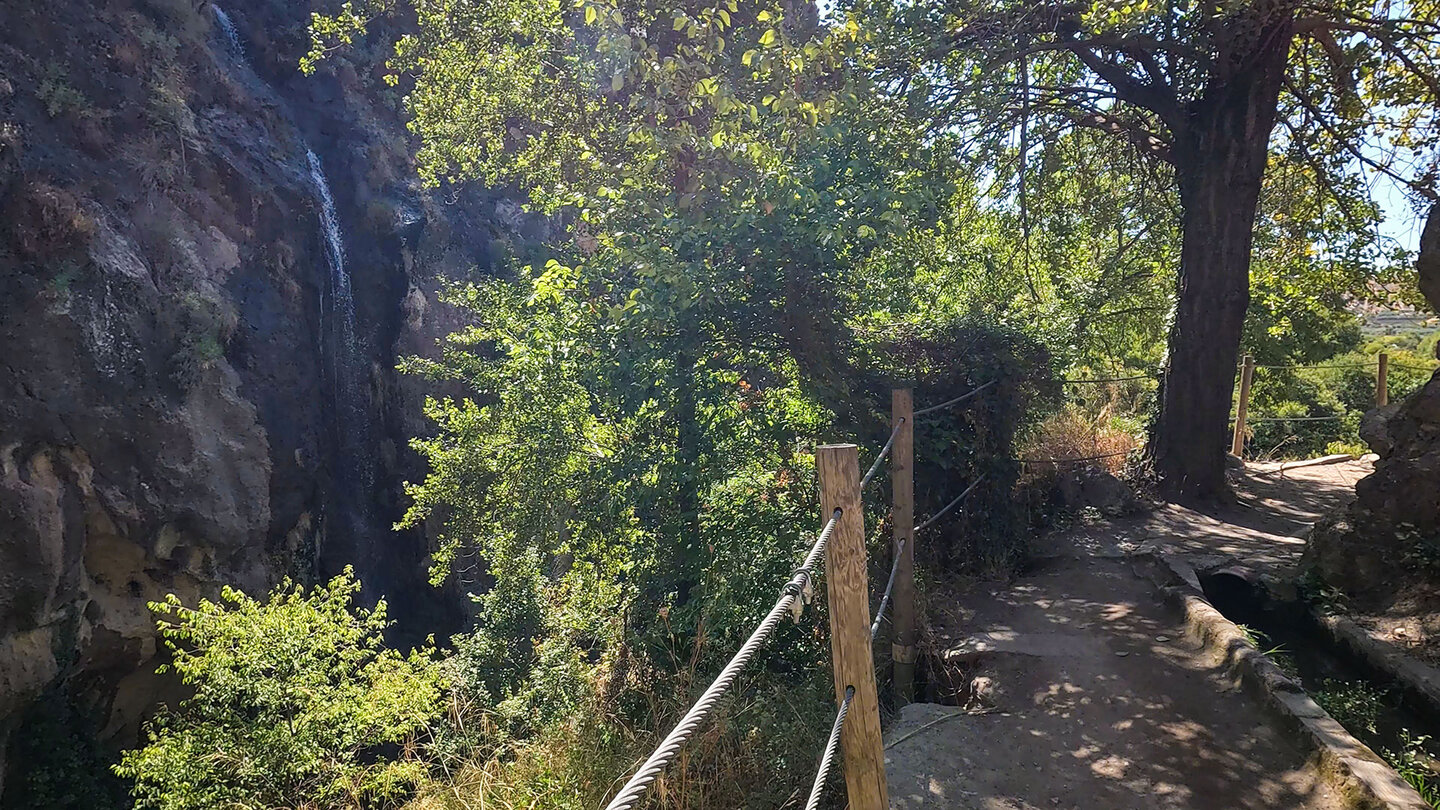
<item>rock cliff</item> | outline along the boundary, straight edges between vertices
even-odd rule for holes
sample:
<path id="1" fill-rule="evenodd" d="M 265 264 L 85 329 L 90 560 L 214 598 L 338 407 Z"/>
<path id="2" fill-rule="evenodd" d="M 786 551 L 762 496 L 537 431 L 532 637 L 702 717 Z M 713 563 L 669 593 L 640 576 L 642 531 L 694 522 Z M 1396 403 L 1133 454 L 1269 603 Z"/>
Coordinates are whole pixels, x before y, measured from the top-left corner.
<path id="1" fill-rule="evenodd" d="M 396 357 L 429 351 L 457 320 L 434 294 L 440 280 L 485 272 L 523 223 L 514 206 L 481 191 L 448 189 L 443 202 L 415 188 L 404 128 L 377 58 L 361 50 L 332 61 L 318 77 L 302 77 L 294 67 L 307 44 L 307 3 L 241 0 L 223 8 L 189 0 L 50 1 L 0 4 L 0 752 L 42 693 L 75 705 L 106 741 L 131 743 L 140 718 L 175 687 L 152 674 L 156 643 L 146 602 L 172 591 L 192 600 L 230 583 L 258 593 L 287 575 L 307 581 L 353 563 L 371 596 L 387 595 L 402 623 L 441 631 L 459 608 L 424 585 L 428 538 L 390 530 L 402 507 L 399 481 L 422 473 L 404 440 L 421 432 L 419 384 L 394 372 Z"/>
<path id="2" fill-rule="evenodd" d="M 1317 523 L 1308 540 L 1305 563 L 1328 584 L 1356 600 L 1358 609 L 1385 610 L 1398 600 L 1434 602 L 1434 574 L 1440 570 L 1440 372 L 1428 382 L 1404 400 L 1371 411 L 1362 422 L 1361 435 L 1379 457 L 1373 473 L 1356 483 L 1356 499 L 1349 507 Z M 1418 286 L 1435 312 L 1440 312 L 1440 204 L 1431 208 L 1421 239 L 1417 263 Z"/>

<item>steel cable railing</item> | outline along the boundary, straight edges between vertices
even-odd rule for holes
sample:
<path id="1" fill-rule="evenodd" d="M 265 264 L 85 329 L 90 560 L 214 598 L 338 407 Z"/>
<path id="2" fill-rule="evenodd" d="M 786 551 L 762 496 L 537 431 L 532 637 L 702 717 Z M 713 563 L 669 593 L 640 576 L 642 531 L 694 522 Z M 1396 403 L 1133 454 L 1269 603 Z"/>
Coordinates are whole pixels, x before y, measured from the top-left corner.
<path id="1" fill-rule="evenodd" d="M 1078 379 L 1074 379 L 1064 378 L 1059 381 L 1066 384 L 1091 384 L 1124 382 L 1153 379 L 1157 377 L 1157 373 L 1149 373 L 1131 376 L 1112 377 L 1108 378 Z"/>
<path id="2" fill-rule="evenodd" d="M 870 482 L 877 474 L 883 462 L 892 448 L 896 438 L 906 421 L 903 417 L 898 420 L 886 442 L 860 483 L 862 493 Z"/>
<path id="3" fill-rule="evenodd" d="M 842 511 L 837 508 L 820 533 L 802 565 L 785 585 L 777 602 L 736 654 L 681 720 L 606 807 L 606 810 L 628 810 L 636 806 L 679 750 L 710 714 L 744 667 L 769 637 L 794 602 L 801 597 L 809 583 L 812 569 L 821 558 Z"/>
<path id="4" fill-rule="evenodd" d="M 970 398 L 993 386 L 995 384 L 993 380 L 974 389 L 967 393 L 941 403 L 924 408 L 914 410 L 913 415 L 917 417 L 953 406 Z"/>
<path id="5" fill-rule="evenodd" d="M 1265 422 L 1303 422 L 1336 421 L 1346 418 L 1340 415 L 1331 415 L 1329 416 L 1299 416 L 1289 417 L 1285 416 L 1273 417 L 1247 418 L 1247 424 L 1253 424 Z"/>
<path id="6" fill-rule="evenodd" d="M 839 747 L 843 727 L 856 691 L 852 687 L 847 687 L 844 698 L 838 708 L 831 732 L 823 752 L 806 806 L 806 810 L 818 810 L 829 772 Z"/>
<path id="7" fill-rule="evenodd" d="M 940 510 L 920 524 L 914 527 L 913 532 L 917 533 L 933 524 L 950 511 L 975 489 L 975 487 L 985 479 L 985 475 L 982 474 L 962 492 Z"/>
<path id="8" fill-rule="evenodd" d="M 1368 368 L 1376 364 L 1372 362 L 1353 363 L 1319 364 L 1310 365 L 1302 364 L 1273 364 L 1267 365 L 1257 364 L 1253 368 L 1275 370 L 1326 370 L 1335 369 Z"/>
<path id="9" fill-rule="evenodd" d="M 1042 464 L 1049 464 L 1072 463 L 1099 460 L 1127 455 L 1134 451 L 1126 449 L 1097 455 L 1078 457 L 1054 458 L 1017 458 L 1013 460 L 1021 463 Z"/>
<path id="10" fill-rule="evenodd" d="M 787 611 L 803 606 L 798 600 L 809 601 L 812 572 L 826 553 L 830 539 L 844 511 L 836 507 L 830 518 L 818 534 L 802 565 L 794 571 L 772 608 L 700 697 L 606 806 L 606 810 L 633 810 L 691 737 L 697 732 L 735 682 L 739 674 L 771 636 Z M 817 810 L 839 749 L 844 726 L 856 693 L 855 685 L 847 685 L 820 761 L 806 808 Z M 870 641 L 874 641 L 891 601 L 907 540 L 903 539 L 896 545 L 890 573 L 870 627 Z M 892 431 L 858 486 L 861 493 L 874 480 L 908 420 L 898 414 Z M 939 511 L 912 530 L 918 532 L 933 524 L 952 510 L 984 480 L 983 474 Z M 911 417 L 934 412 L 968 400 L 994 385 L 993 381 L 942 403 L 911 412 Z"/>
<path id="11" fill-rule="evenodd" d="M 872 641 L 876 638 L 880 624 L 890 601 L 893 588 L 899 568 L 899 563 L 905 547 L 905 539 L 896 545 L 894 557 L 887 583 L 870 628 L 870 637 Z"/>

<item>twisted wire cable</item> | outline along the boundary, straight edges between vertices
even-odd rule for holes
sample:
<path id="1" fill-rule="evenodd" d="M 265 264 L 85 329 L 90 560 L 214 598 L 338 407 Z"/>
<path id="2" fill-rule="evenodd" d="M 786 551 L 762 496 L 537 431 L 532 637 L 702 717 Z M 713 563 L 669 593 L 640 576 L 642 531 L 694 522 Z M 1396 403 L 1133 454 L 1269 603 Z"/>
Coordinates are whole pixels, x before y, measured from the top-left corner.
<path id="1" fill-rule="evenodd" d="M 1149 373 L 1131 376 L 1112 377 L 1108 378 L 1080 379 L 1062 379 L 1061 382 L 1068 384 L 1083 384 L 1123 382 L 1150 379 L 1154 378 L 1158 375 L 1153 372 Z"/>
<path id="2" fill-rule="evenodd" d="M 1023 463 L 1031 463 L 1040 464 L 1051 463 L 1055 464 L 1098 460 L 1120 456 L 1129 454 L 1133 450 L 1122 450 L 1098 455 L 1079 457 L 1057 458 L 1017 458 L 1013 460 Z"/>
<path id="3" fill-rule="evenodd" d="M 844 697 L 837 711 L 830 735 L 822 755 L 815 779 L 806 806 L 806 810 L 818 810 L 828 775 L 839 747 L 842 730 L 855 692 L 854 688 L 847 686 Z"/>
<path id="4" fill-rule="evenodd" d="M 913 532 L 917 533 L 933 524 L 957 505 L 967 496 L 972 492 L 979 483 L 985 479 L 985 475 L 982 474 L 969 486 L 944 507 L 922 523 L 914 527 Z"/>
<path id="5" fill-rule="evenodd" d="M 1266 422 L 1303 422 L 1326 421 L 1338 421 L 1346 417 L 1331 415 L 1333 416 L 1314 416 L 1292 417 L 1267 417 L 1247 419 L 1247 424 L 1252 424 Z"/>
<path id="6" fill-rule="evenodd" d="M 870 637 L 873 642 L 876 637 L 886 609 L 891 598 L 893 586 L 897 576 L 900 559 L 905 547 L 906 538 L 902 538 L 896 547 L 894 561 L 880 602 L 870 629 Z"/>
<path id="7" fill-rule="evenodd" d="M 842 511 L 836 508 L 803 562 L 783 588 L 779 599 L 736 654 L 686 714 L 607 806 L 605 810 L 630 810 L 638 804 L 647 790 L 658 778 L 683 745 L 709 716 L 745 666 L 770 636 L 782 618 L 809 583 L 812 569 L 821 558 Z"/>
<path id="8" fill-rule="evenodd" d="M 947 408 L 972 397 L 994 385 L 994 381 L 990 381 L 980 386 L 967 393 L 941 403 L 913 411 L 913 416 L 917 417 L 942 409 Z"/>
<path id="9" fill-rule="evenodd" d="M 889 453 L 898 434 L 905 423 L 906 419 L 901 416 L 883 447 L 860 483 L 860 489 L 862 493 L 878 472 L 882 463 Z"/>
<path id="10" fill-rule="evenodd" d="M 1256 366 L 1257 369 L 1286 369 L 1301 370 L 1320 369 L 1367 369 L 1375 363 L 1373 362 L 1365 363 L 1320 363 L 1314 366 L 1307 366 L 1302 363 L 1292 363 L 1292 365 L 1282 366 Z"/>

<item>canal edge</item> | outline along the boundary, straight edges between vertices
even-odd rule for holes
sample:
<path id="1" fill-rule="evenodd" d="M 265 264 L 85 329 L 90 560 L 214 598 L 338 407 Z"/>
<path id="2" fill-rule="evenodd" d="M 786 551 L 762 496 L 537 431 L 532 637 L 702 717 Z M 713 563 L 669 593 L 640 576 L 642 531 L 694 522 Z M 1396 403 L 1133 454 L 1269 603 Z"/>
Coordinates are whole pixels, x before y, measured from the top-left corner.
<path id="1" fill-rule="evenodd" d="M 1224 664 L 1227 674 L 1259 701 L 1293 739 L 1312 754 L 1323 778 L 1340 793 L 1347 806 L 1361 810 L 1432 810 L 1415 789 L 1371 749 L 1358 740 L 1248 640 L 1243 631 L 1206 600 L 1196 572 L 1188 563 L 1174 555 L 1151 551 L 1135 555 L 1137 561 L 1148 559 L 1153 562 L 1151 579 L 1161 591 L 1168 605 L 1184 616 L 1187 632 Z"/>

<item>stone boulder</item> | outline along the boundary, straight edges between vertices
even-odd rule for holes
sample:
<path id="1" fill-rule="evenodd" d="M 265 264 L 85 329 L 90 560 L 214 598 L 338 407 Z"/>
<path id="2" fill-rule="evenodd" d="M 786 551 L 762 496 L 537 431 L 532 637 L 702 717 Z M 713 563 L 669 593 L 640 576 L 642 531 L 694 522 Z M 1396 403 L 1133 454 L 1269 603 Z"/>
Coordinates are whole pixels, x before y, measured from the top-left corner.
<path id="1" fill-rule="evenodd" d="M 1304 560 L 1306 567 L 1351 596 L 1382 601 L 1408 578 L 1418 577 L 1423 569 L 1414 563 L 1430 549 L 1440 549 L 1440 372 L 1404 400 L 1368 412 L 1361 424 L 1361 435 L 1377 455 L 1374 472 L 1357 483 L 1355 502 L 1319 522 L 1310 533 Z M 1440 312 L 1440 204 L 1429 214 L 1417 263 L 1420 288 L 1435 309 Z"/>
<path id="2" fill-rule="evenodd" d="M 1131 510 L 1135 504 L 1135 496 L 1127 485 L 1111 473 L 1099 468 L 1084 467 L 1066 472 L 1060 476 L 1055 485 L 1061 504 L 1071 510 L 1094 508 L 1108 515 L 1119 515 Z"/>

